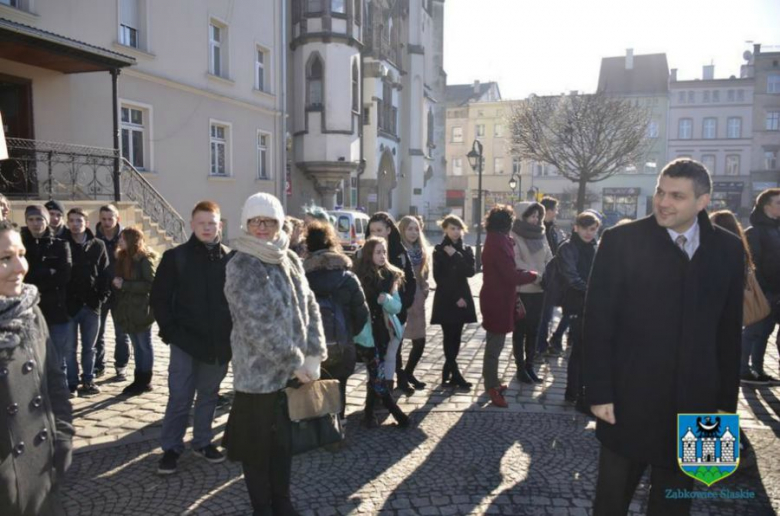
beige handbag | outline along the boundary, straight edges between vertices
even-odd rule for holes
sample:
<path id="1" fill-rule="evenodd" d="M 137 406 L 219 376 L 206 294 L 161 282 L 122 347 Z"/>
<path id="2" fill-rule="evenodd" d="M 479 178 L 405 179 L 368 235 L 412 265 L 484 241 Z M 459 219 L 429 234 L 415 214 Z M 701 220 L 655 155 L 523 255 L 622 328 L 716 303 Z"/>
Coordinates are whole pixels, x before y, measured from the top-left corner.
<path id="1" fill-rule="evenodd" d="M 766 297 L 761 288 L 756 278 L 754 270 L 750 269 L 746 279 L 743 306 L 743 325 L 748 326 L 764 319 L 772 312 Z"/>
<path id="2" fill-rule="evenodd" d="M 296 388 L 286 388 L 290 421 L 302 421 L 339 413 L 342 409 L 338 380 L 317 380 Z"/>

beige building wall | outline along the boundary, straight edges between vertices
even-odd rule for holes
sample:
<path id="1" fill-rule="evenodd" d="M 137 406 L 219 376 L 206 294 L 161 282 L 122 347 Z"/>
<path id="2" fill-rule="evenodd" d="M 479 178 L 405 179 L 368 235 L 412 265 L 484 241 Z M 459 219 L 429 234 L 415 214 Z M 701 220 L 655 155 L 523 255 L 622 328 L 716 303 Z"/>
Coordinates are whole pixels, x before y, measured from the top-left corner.
<path id="1" fill-rule="evenodd" d="M 751 196 L 751 202 L 763 189 L 780 186 L 780 130 L 776 124 L 767 120 L 770 114 L 780 113 L 780 86 L 772 86 L 774 91 L 770 91 L 770 80 L 774 84 L 780 83 L 780 47 L 763 47 L 757 44 L 754 48 L 749 65 L 750 75 L 755 82 L 753 109 L 753 130 L 752 153 L 750 166 L 752 183 Z"/>

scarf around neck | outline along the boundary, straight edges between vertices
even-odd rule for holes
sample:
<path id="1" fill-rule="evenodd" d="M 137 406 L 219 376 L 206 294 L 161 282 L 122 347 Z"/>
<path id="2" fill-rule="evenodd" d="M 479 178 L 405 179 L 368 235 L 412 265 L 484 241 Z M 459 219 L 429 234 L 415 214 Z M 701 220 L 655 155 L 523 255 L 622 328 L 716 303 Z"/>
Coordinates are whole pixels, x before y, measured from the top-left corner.
<path id="1" fill-rule="evenodd" d="M 20 295 L 12 297 L 0 296 L 0 349 L 8 349 L 17 347 L 23 340 L 34 336 L 34 313 L 33 309 L 39 301 L 38 289 L 34 285 L 24 284 Z"/>
<path id="2" fill-rule="evenodd" d="M 412 245 L 406 250 L 408 254 L 411 262 L 414 267 L 419 267 L 423 263 L 424 257 L 422 246 L 418 244 Z"/>
<path id="3" fill-rule="evenodd" d="M 523 220 L 519 219 L 515 221 L 512 231 L 522 238 L 523 238 L 531 253 L 535 253 L 539 251 L 543 248 L 545 239 L 545 229 L 543 225 L 535 225 Z"/>
<path id="4" fill-rule="evenodd" d="M 268 264 L 281 264 L 285 258 L 289 245 L 289 238 L 284 231 L 280 231 L 278 237 L 272 241 L 268 241 L 262 240 L 246 233 L 243 234 L 237 239 L 235 249 L 255 257 Z"/>

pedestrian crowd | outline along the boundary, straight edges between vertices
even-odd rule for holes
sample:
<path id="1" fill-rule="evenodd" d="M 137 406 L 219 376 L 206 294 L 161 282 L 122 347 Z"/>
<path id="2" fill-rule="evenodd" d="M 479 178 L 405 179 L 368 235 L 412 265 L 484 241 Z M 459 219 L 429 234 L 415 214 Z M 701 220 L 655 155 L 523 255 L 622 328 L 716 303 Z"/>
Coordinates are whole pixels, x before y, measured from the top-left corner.
<path id="1" fill-rule="evenodd" d="M 157 257 L 138 228 L 122 226 L 116 206 L 101 206 L 93 233 L 86 210 L 56 200 L 27 206 L 21 232 L 8 220 L 9 202 L 0 198 L 0 398 L 5 435 L 0 441 L 1 514 L 58 514 L 57 490 L 70 462 L 73 429 L 70 398 L 101 393 L 95 380 L 107 374 L 105 325 L 110 312 L 114 325 L 114 380 L 127 381 L 132 348 L 133 377 L 121 396 L 137 396 L 151 390 L 154 360 L 152 325 L 156 320 L 160 339 L 171 348 L 167 377 L 169 393 L 161 434 L 160 476 L 174 474 L 185 448 L 184 437 L 194 403 L 192 452 L 208 462 L 240 461 L 254 514 L 296 514 L 290 492 L 294 426 L 288 414 L 288 387 L 330 378 L 339 384 L 339 425 L 345 425 L 346 382 L 361 362 L 368 373 L 362 424 L 369 429 L 380 424 L 374 409 L 379 400 L 401 430 L 413 425 L 413 419 L 399 407 L 396 395 L 412 396 L 427 386 L 414 372 L 426 350 L 427 326 L 441 325 L 443 337 L 442 387 L 472 390 L 458 363 L 464 327 L 479 320 L 469 282 L 481 260 L 482 287 L 478 295 L 486 338 L 482 372 L 486 396 L 494 407 L 507 408 L 507 379 L 500 376 L 500 356 L 510 332 L 518 382 L 540 385 L 539 365 L 549 358 L 568 357 L 565 399 L 597 420 L 596 434 L 601 444 L 594 514 L 625 514 L 645 468 L 651 468 L 649 514 L 688 514 L 690 501 L 664 498 L 665 488 L 688 489 L 692 482 L 676 466 L 676 413 L 735 412 L 739 385 L 780 385 L 764 368 L 764 353 L 780 316 L 780 188 L 767 189 L 758 196 L 746 231 L 728 210 L 707 214 L 713 183 L 705 167 L 690 159 L 677 159 L 662 170 L 653 200 L 653 215 L 603 230 L 604 216 L 592 209 L 578 214 L 568 236 L 557 227 L 558 200 L 551 198 L 492 207 L 484 218 L 486 241 L 477 254 L 464 241 L 468 226 L 454 213 L 439 221 L 443 240 L 432 247 L 425 238 L 423 220 L 409 215 L 396 222 L 390 214 L 378 211 L 369 218 L 363 247 L 352 257 L 344 253 L 328 212 L 309 206 L 302 221 L 286 215 L 278 198 L 262 192 L 248 197 L 242 209 L 240 236 L 225 246 L 219 205 L 201 200 L 191 212 L 191 239 Z M 211 426 L 227 366 L 232 363 L 235 393 L 220 450 Z M 747 285 L 763 294 L 767 310 L 747 308 Z M 431 274 L 435 282 L 431 315 L 425 312 Z M 549 328 L 559 310 L 557 329 Z"/>

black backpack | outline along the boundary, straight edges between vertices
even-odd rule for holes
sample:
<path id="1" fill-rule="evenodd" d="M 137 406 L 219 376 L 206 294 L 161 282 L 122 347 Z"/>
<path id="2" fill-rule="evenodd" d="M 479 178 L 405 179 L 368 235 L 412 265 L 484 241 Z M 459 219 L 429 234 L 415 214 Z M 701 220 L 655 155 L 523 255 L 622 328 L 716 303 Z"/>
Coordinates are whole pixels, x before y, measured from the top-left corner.
<path id="1" fill-rule="evenodd" d="M 545 266 L 544 274 L 541 282 L 541 286 L 544 291 L 545 301 L 553 306 L 562 306 L 565 290 L 563 287 L 557 264 L 559 259 L 556 254 Z"/>
<path id="2" fill-rule="evenodd" d="M 332 293 L 314 293 L 319 307 L 327 347 L 328 357 L 321 367 L 323 374 L 331 378 L 346 378 L 354 372 L 356 361 L 356 352 L 348 322 L 342 306 L 334 297 Z"/>

